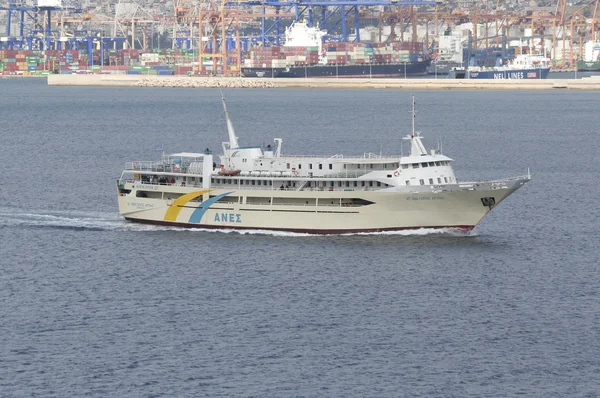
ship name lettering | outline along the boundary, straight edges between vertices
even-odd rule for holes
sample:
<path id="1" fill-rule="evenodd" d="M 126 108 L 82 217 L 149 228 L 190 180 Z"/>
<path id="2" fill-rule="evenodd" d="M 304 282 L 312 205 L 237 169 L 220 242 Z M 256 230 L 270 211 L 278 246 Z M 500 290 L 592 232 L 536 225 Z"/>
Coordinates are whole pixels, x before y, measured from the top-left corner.
<path id="1" fill-rule="evenodd" d="M 140 184 L 142 185 L 138 185 L 138 189 L 153 190 L 155 191 L 158 190 L 159 187 L 156 185 L 152 185 Z"/>
<path id="2" fill-rule="evenodd" d="M 154 205 L 152 204 L 137 202 L 127 202 L 127 205 L 139 208 L 154 208 Z"/>
<path id="3" fill-rule="evenodd" d="M 405 199 L 410 200 L 443 200 L 446 199 L 442 196 L 431 196 L 433 197 L 425 196 L 421 196 L 417 197 L 408 197 Z"/>
<path id="4" fill-rule="evenodd" d="M 241 223 L 241 214 L 235 213 L 215 213 L 214 222 L 218 222 Z"/>
<path id="5" fill-rule="evenodd" d="M 506 79 L 504 78 L 511 79 L 522 79 L 526 78 L 524 72 L 520 71 L 521 72 L 507 72 L 506 77 L 505 77 L 503 73 L 495 73 L 494 75 L 494 79 Z"/>

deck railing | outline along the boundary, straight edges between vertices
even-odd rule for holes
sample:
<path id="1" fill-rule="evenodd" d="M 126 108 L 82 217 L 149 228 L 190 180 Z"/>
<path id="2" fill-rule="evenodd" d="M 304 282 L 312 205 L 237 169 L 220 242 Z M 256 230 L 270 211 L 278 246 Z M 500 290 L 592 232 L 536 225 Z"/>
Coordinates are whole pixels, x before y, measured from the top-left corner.
<path id="1" fill-rule="evenodd" d="M 524 175 L 520 176 L 503 178 L 501 179 L 484 181 L 470 182 L 461 182 L 460 185 L 467 184 L 473 185 L 478 184 L 495 184 L 512 182 L 522 180 L 527 180 L 531 179 L 531 175 L 529 173 L 528 175 Z"/>
<path id="2" fill-rule="evenodd" d="M 169 164 L 161 162 L 128 162 L 125 166 L 125 170 L 132 171 L 143 171 L 158 172 L 179 173 L 183 174 L 187 173 L 188 164 L 183 165 Z"/>
<path id="3" fill-rule="evenodd" d="M 211 175 L 213 178 L 236 179 L 240 179 L 247 180 L 252 179 L 269 180 L 273 179 L 278 181 L 289 178 L 295 180 L 299 179 L 304 180 L 333 179 L 331 178 L 346 178 L 355 179 L 376 171 L 382 171 L 392 173 L 393 169 L 370 169 L 350 170 L 328 173 L 321 175 L 315 175 L 310 171 L 306 174 L 297 171 L 296 173 L 288 171 L 257 175 L 255 174 L 240 174 L 233 176 L 224 176 L 218 174 L 218 169 L 214 169 Z M 181 175 L 199 176 L 202 174 L 196 173 L 188 173 L 188 165 L 179 166 L 177 168 L 172 165 L 138 162 L 131 162 L 126 164 L 126 171 L 136 172 L 165 173 Z"/>
<path id="4" fill-rule="evenodd" d="M 216 187 L 220 189 L 253 190 L 262 190 L 285 191 L 298 191 L 299 186 L 282 187 L 278 184 L 274 185 L 263 186 L 239 184 L 220 184 Z M 117 181 L 122 188 L 125 183 L 136 183 L 147 185 L 182 187 L 202 188 L 204 186 L 199 182 L 191 183 L 175 182 L 177 183 L 161 182 L 153 182 L 130 179 L 121 179 Z M 386 188 L 381 186 L 367 187 L 344 187 L 346 186 L 337 187 L 303 187 L 301 191 L 371 191 Z"/>

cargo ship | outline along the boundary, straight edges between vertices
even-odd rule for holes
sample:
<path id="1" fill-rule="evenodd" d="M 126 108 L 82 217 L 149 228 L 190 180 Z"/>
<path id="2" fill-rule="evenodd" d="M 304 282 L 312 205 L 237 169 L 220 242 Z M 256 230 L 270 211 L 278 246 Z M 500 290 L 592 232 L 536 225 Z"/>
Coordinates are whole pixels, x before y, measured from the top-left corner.
<path id="1" fill-rule="evenodd" d="M 254 77 L 309 78 L 329 77 L 358 78 L 408 77 L 425 75 L 426 69 L 429 64 L 428 60 L 419 61 L 401 64 L 352 64 L 330 65 L 314 65 L 262 68 L 260 67 L 242 67 L 242 73 L 244 77 Z"/>
<path id="2" fill-rule="evenodd" d="M 546 79 L 550 70 L 551 63 L 550 59 L 541 55 L 525 54 L 519 54 L 506 65 L 492 67 L 470 66 L 466 68 L 453 68 L 448 75 L 448 78 L 455 79 Z"/>
<path id="3" fill-rule="evenodd" d="M 453 69 L 457 68 L 461 68 L 464 64 L 461 62 L 452 61 L 448 61 L 441 59 L 433 59 L 429 65 L 426 69 L 426 73 L 429 75 L 441 76 L 446 77 Z"/>
<path id="4" fill-rule="evenodd" d="M 463 49 L 463 43 L 465 39 L 463 31 L 457 31 L 453 32 L 449 29 L 436 39 L 436 50 L 430 65 L 427 67 L 426 72 L 428 75 L 443 76 L 447 76 L 453 68 L 459 68 L 464 66 L 465 53 L 468 49 Z"/>
<path id="5" fill-rule="evenodd" d="M 325 32 L 309 26 L 303 22 L 295 22 L 285 31 L 285 45 L 262 48 L 256 48 L 246 53 L 241 69 L 242 75 L 246 77 L 276 77 L 299 78 L 338 77 L 400 77 L 423 76 L 430 61 L 422 56 L 422 43 L 403 42 L 383 43 L 368 43 L 322 42 Z"/>
<path id="6" fill-rule="evenodd" d="M 530 175 L 489 181 L 459 182 L 455 176 L 451 159 L 435 149 L 426 150 L 420 132 L 415 131 L 415 106 L 412 100 L 412 132 L 404 138 L 411 144 L 408 157 L 401 154 L 386 157 L 371 153 L 360 156 L 346 156 L 339 154 L 330 156 L 282 155 L 282 138 L 275 138 L 273 146 L 246 146 L 239 142 L 223 97 L 223 104 L 229 139 L 222 144 L 223 154 L 217 158 L 207 149 L 201 153 L 186 152 L 163 155 L 161 160 L 128 162 L 117 184 L 119 213 L 128 221 L 188 228 L 274 230 L 318 234 L 336 234 L 389 231 L 409 229 L 435 229 L 446 228 L 470 231 L 497 205 L 530 180 Z"/>
<path id="7" fill-rule="evenodd" d="M 465 60 L 470 60 L 468 63 L 472 66 L 477 66 L 481 68 L 493 68 L 502 66 L 504 57 L 502 55 L 502 50 L 498 48 L 493 48 L 476 50 L 469 57 L 467 48 L 461 50 L 462 56 L 457 53 L 451 57 L 446 54 L 439 53 L 432 59 L 431 63 L 427 68 L 427 74 L 446 77 L 454 69 L 464 68 L 465 64 Z M 511 54 L 507 54 L 506 57 L 511 57 Z"/>
<path id="8" fill-rule="evenodd" d="M 577 62 L 577 71 L 584 72 L 600 72 L 600 41 L 596 40 L 589 40 L 584 45 L 584 50 L 583 59 Z"/>

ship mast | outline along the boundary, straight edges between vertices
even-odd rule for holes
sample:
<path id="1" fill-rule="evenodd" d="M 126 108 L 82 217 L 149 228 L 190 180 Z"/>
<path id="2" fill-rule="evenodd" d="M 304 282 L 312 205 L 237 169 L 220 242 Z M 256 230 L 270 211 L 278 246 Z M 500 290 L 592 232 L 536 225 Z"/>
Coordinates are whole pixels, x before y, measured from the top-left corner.
<path id="1" fill-rule="evenodd" d="M 227 109 L 225 98 L 223 93 L 221 89 L 222 100 L 223 106 L 226 119 L 227 126 L 229 138 L 229 144 L 230 149 L 234 149 L 239 148 L 239 147 L 232 122 L 229 113 Z"/>
<path id="2" fill-rule="evenodd" d="M 414 138 L 415 132 L 415 98 L 413 94 L 412 99 L 412 135 Z"/>
<path id="3" fill-rule="evenodd" d="M 415 107 L 415 99 L 413 94 L 412 99 L 412 112 L 411 110 L 412 118 L 412 129 L 411 134 L 407 135 L 404 139 L 411 140 L 411 147 L 410 151 L 409 156 L 419 156 L 426 155 L 427 152 L 422 142 L 421 138 L 420 133 L 415 131 L 415 118 L 416 114 Z"/>

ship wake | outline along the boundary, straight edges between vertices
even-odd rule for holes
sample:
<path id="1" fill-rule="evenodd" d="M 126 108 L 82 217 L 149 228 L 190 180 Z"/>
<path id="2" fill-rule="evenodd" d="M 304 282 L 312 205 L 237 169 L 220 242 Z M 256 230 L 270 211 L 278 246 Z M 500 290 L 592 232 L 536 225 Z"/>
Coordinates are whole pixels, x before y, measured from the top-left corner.
<path id="1" fill-rule="evenodd" d="M 0 228 L 20 227 L 70 229 L 79 230 L 148 232 L 159 231 L 173 231 L 193 233 L 209 233 L 247 235 L 260 235 L 280 237 L 304 237 L 327 236 L 424 236 L 433 235 L 456 236 L 473 236 L 473 234 L 459 228 L 426 228 L 392 231 L 347 233 L 324 235 L 296 232 L 278 231 L 255 229 L 218 229 L 190 228 L 171 226 L 164 226 L 145 224 L 126 221 L 116 213 L 106 212 L 86 212 L 74 210 L 68 210 L 36 212 L 25 212 L 20 209 L 0 208 Z"/>
<path id="2" fill-rule="evenodd" d="M 463 228 L 456 228 L 449 227 L 445 228 L 427 228 L 409 229 L 393 231 L 371 232 L 362 232 L 358 233 L 342 234 L 342 236 L 426 236 L 430 235 L 461 236 L 474 236 L 472 232 Z"/>
<path id="3" fill-rule="evenodd" d="M 119 215 L 114 213 L 92 212 L 88 212 L 64 210 L 60 211 L 26 212 L 18 209 L 0 208 L 0 227 L 8 227 L 54 228 L 65 229 L 94 230 L 147 230 L 158 229 L 151 226 L 143 225 L 133 225 L 123 220 Z"/>

